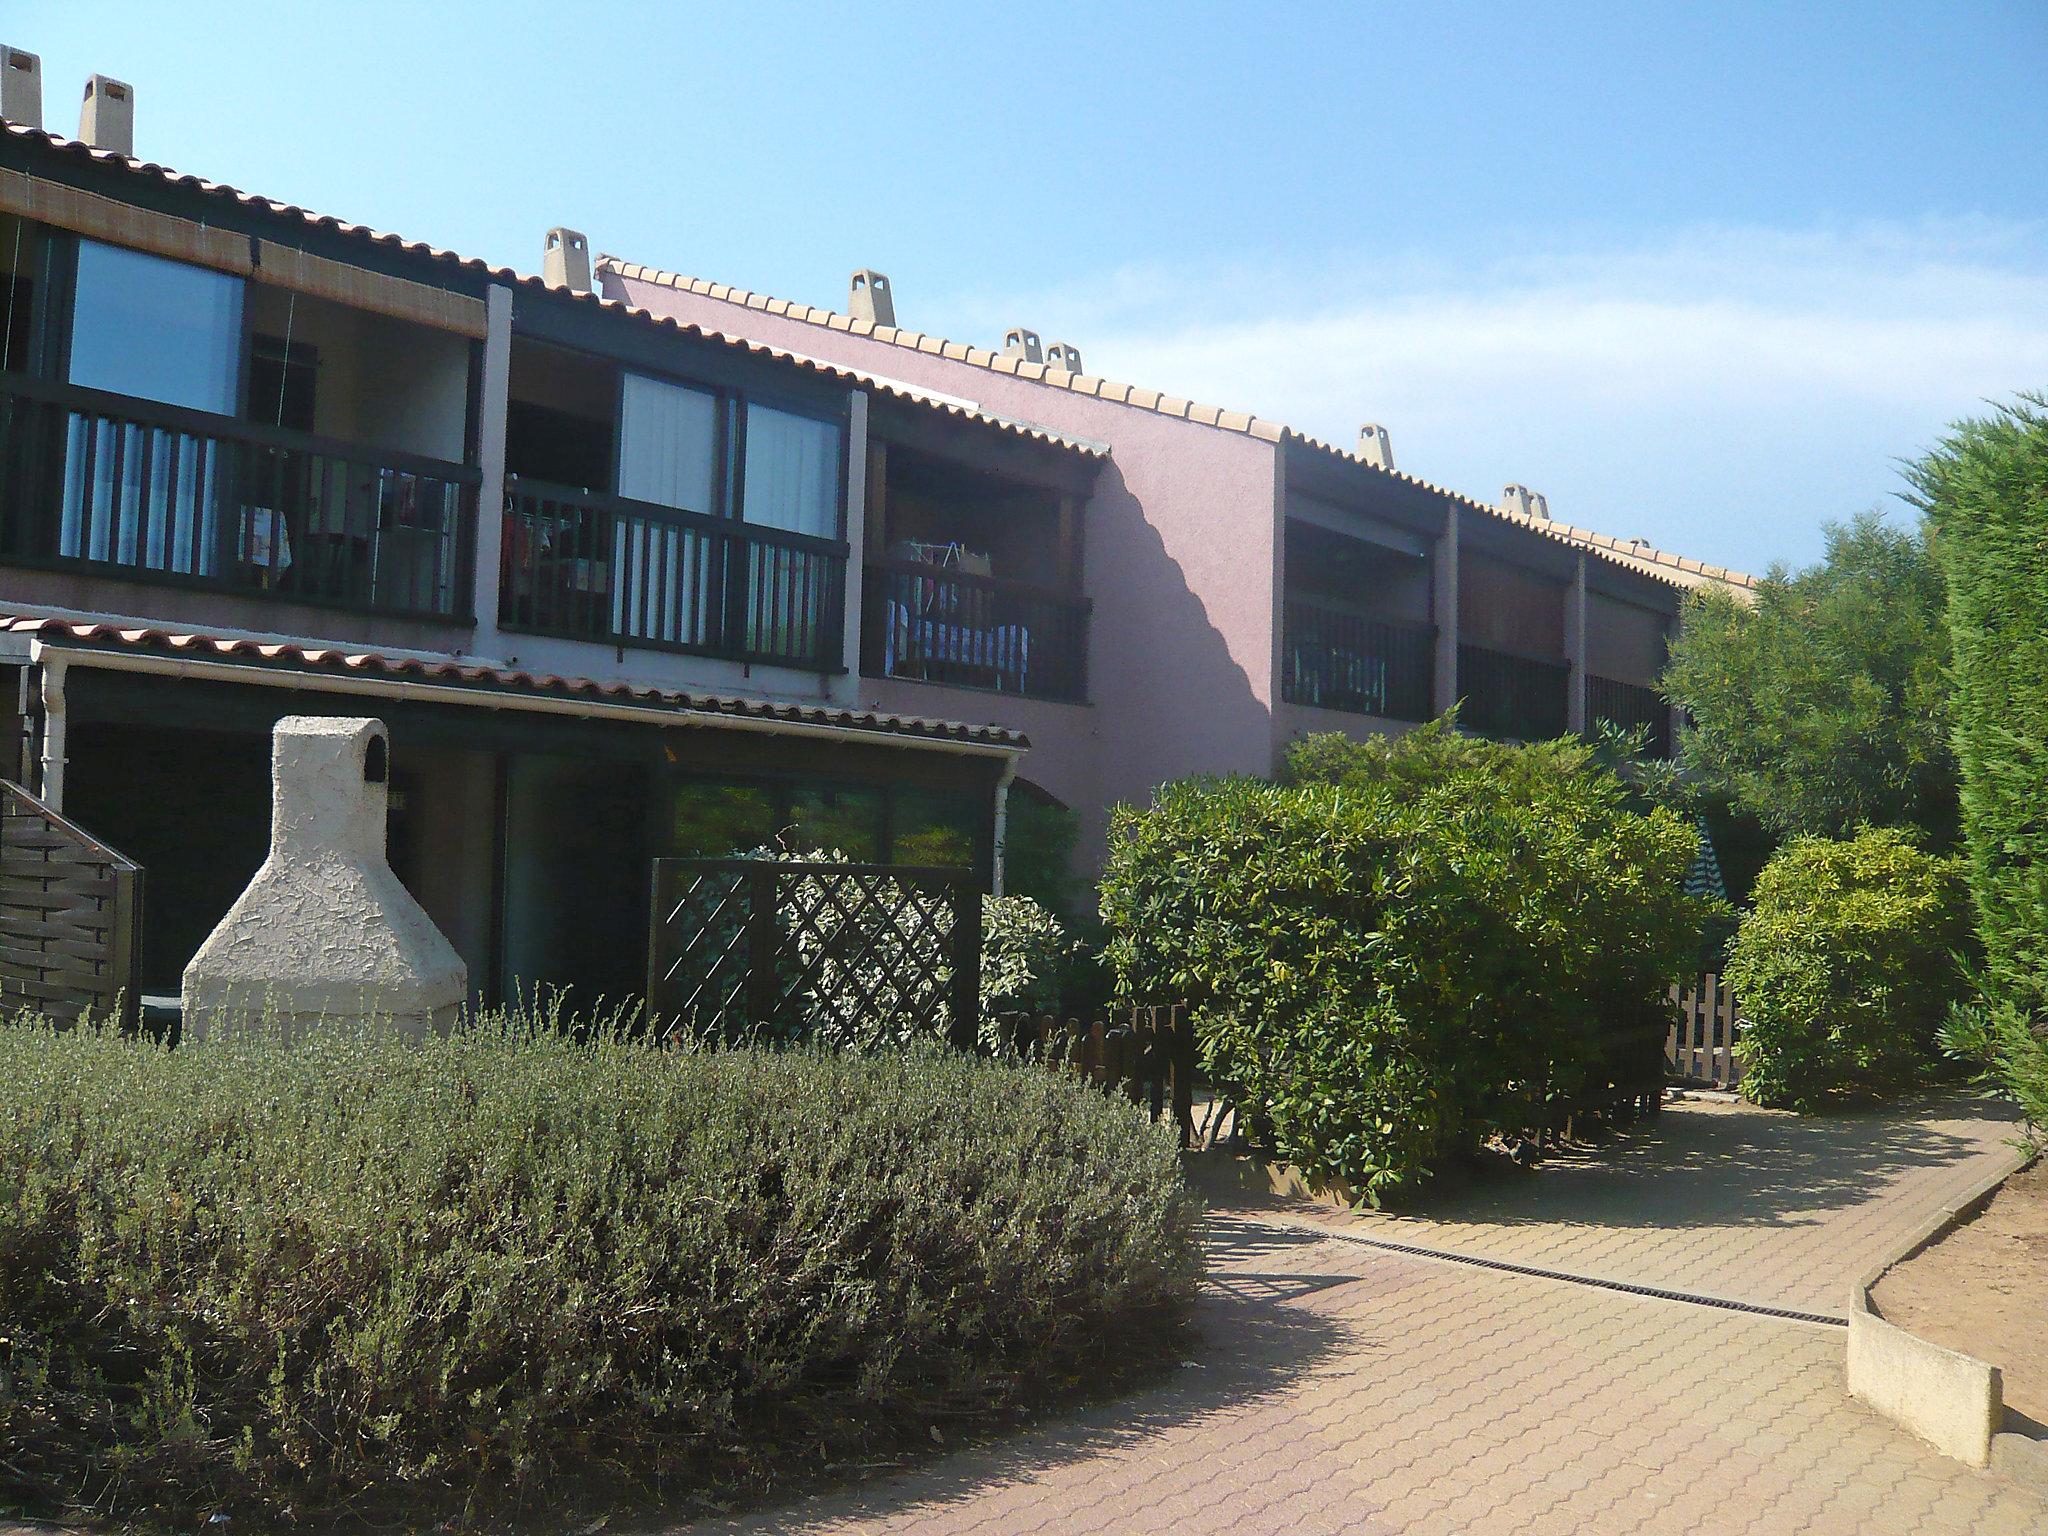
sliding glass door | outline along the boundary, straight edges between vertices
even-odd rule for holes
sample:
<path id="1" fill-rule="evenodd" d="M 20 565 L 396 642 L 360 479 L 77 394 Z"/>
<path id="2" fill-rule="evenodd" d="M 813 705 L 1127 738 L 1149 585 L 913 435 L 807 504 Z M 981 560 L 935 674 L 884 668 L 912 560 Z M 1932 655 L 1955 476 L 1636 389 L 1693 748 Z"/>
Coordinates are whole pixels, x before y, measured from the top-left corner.
<path id="1" fill-rule="evenodd" d="M 79 240 L 66 379 L 77 386 L 223 417 L 235 416 L 240 376 L 243 287 L 241 278 L 131 250 Z M 211 576 L 220 566 L 221 467 L 214 440 L 173 428 L 75 413 L 68 420 L 65 482 L 57 552 L 68 557 L 177 573 Z"/>

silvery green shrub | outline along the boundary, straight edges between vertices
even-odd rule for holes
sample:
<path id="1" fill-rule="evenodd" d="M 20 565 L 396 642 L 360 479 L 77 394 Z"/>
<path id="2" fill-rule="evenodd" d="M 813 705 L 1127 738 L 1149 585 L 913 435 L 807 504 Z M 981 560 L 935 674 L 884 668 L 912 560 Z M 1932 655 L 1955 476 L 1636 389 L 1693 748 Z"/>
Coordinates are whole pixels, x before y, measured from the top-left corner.
<path id="1" fill-rule="evenodd" d="M 790 1478 L 1067 1388 L 1172 1347 L 1196 1280 L 1195 1208 L 1182 1183 L 1174 1137 L 1123 1101 L 1041 1068 L 926 1048 L 880 1053 L 657 1047 L 602 1030 L 580 1045 L 566 1031 L 496 1021 L 418 1044 L 375 1033 L 321 1033 L 293 1047 L 229 1036 L 174 1050 L 89 1029 L 0 1026 L 0 1505 L 189 1525 L 216 1510 L 254 1519 L 348 1516 L 419 1526 L 587 1493 L 689 1497 Z"/>

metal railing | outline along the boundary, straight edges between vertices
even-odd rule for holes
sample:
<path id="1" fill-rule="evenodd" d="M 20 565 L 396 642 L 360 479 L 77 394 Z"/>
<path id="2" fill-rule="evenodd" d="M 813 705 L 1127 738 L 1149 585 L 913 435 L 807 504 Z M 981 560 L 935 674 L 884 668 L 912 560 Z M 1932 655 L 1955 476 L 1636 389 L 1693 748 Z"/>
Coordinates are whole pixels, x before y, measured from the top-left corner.
<path id="1" fill-rule="evenodd" d="M 500 582 L 500 623 L 511 629 L 632 646 L 678 650 L 821 671 L 841 668 L 847 546 L 840 542 L 599 493 L 507 477 Z"/>
<path id="2" fill-rule="evenodd" d="M 470 617 L 477 469 L 9 373 L 0 380 L 0 557 L 12 564 L 77 570 L 98 575 L 245 593 L 388 614 L 455 619 Z"/>
<path id="3" fill-rule="evenodd" d="M 1433 713 L 1435 627 L 1425 623 L 1369 618 L 1299 597 L 1288 597 L 1284 602 L 1282 697 L 1287 702 L 1399 720 L 1426 721 Z"/>
<path id="4" fill-rule="evenodd" d="M 1462 700 L 1457 722 L 1466 729 L 1485 736 L 1524 741 L 1551 740 L 1569 731 L 1568 663 L 1463 643 L 1458 646 L 1458 685 Z"/>
<path id="5" fill-rule="evenodd" d="M 1649 751 L 1654 758 L 1668 758 L 1672 755 L 1670 706 L 1655 688 L 1620 681 L 1589 674 L 1587 678 L 1587 715 L 1590 722 L 1610 724 L 1626 731 L 1647 730 Z"/>
<path id="6" fill-rule="evenodd" d="M 1090 603 L 1071 592 L 911 562 L 874 562 L 865 571 L 862 669 L 865 674 L 984 688 L 1048 699 L 1077 701 L 1085 698 Z"/>

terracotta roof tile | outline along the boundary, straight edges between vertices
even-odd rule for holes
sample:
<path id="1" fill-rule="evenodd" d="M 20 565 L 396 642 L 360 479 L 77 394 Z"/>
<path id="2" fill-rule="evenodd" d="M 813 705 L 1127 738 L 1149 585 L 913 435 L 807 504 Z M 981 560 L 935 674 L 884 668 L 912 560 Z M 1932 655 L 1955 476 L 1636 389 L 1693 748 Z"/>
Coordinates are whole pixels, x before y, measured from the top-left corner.
<path id="1" fill-rule="evenodd" d="M 1408 474 L 1368 464 L 1357 455 L 1250 413 L 1199 405 L 1136 386 L 1054 369 L 1027 375 L 1049 385 L 1277 443 L 1294 441 L 1457 502 L 1461 506 L 1538 531 L 1562 542 L 1590 549 L 1633 569 L 1682 586 L 1698 585 L 1701 578 L 1745 589 L 1756 585 L 1753 576 L 1705 564 L 1649 545 L 1630 545 L 1606 535 L 1560 523 L 1540 523 Z M 1021 373 L 1017 360 L 971 348 L 956 353 L 956 342 L 937 347 L 922 333 L 876 328 L 874 338 L 1012 374 Z M 635 280 L 715 297 L 714 284 L 600 254 L 595 268 Z"/>
<path id="2" fill-rule="evenodd" d="M 180 628 L 83 621 L 40 616 L 0 614 L 0 631 L 70 647 L 148 651 L 220 662 L 252 662 L 307 671 L 334 671 L 473 688 L 484 693 L 518 693 L 631 705 L 673 712 L 684 718 L 707 716 L 770 720 L 1015 750 L 1029 746 L 1025 734 L 1008 728 L 850 709 L 837 706 L 685 692 L 487 666 L 471 662 L 209 635 Z"/>

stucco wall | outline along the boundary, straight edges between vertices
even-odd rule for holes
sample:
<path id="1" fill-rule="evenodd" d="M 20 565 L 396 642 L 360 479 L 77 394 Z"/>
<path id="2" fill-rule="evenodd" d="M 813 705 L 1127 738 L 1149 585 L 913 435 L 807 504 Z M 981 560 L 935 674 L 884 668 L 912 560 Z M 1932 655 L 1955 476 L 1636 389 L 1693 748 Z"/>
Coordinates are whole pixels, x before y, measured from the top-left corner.
<path id="1" fill-rule="evenodd" d="M 1035 743 L 1019 772 L 1065 798 L 1059 783 L 1085 784 L 1090 752 L 1096 759 L 1092 836 L 1098 836 L 1104 807 L 1121 800 L 1143 801 L 1161 780 L 1191 773 L 1266 770 L 1270 765 L 1276 670 L 1274 602 L 1277 530 L 1274 446 L 1257 439 L 1110 403 L 1035 382 L 659 285 L 607 275 L 604 292 L 662 315 L 785 347 L 974 401 L 986 409 L 1109 443 L 1113 449 L 1084 512 L 1085 590 L 1093 601 L 1089 694 L 1093 710 L 1046 713 L 1032 701 L 863 678 L 860 695 L 904 710 L 1023 727 Z"/>

